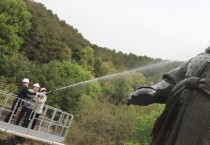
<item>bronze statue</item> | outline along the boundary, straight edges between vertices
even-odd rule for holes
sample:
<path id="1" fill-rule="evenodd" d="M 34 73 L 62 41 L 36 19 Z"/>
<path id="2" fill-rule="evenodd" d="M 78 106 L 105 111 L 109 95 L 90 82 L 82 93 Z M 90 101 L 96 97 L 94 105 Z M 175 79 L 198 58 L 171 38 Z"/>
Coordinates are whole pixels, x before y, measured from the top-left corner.
<path id="1" fill-rule="evenodd" d="M 154 103 L 166 103 L 165 108 L 163 112 L 160 116 L 156 121 L 153 127 L 152 134 L 152 145 L 210 145 L 210 47 L 205 50 L 205 53 L 198 54 L 197 56 L 182 64 L 180 67 L 176 68 L 165 74 L 163 76 L 161 81 L 155 85 L 150 87 L 141 87 L 137 89 L 131 93 L 127 100 L 128 106 L 129 104 L 140 105 L 148 105 Z"/>

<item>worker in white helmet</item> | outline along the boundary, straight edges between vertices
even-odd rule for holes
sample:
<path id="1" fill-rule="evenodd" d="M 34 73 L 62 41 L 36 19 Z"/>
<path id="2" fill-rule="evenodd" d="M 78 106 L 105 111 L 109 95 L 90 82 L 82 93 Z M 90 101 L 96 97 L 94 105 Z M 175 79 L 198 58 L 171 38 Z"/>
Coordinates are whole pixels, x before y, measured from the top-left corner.
<path id="1" fill-rule="evenodd" d="M 18 118 L 16 122 L 16 125 L 20 125 L 19 124 L 23 116 L 25 115 L 24 122 L 23 120 L 22 127 L 28 127 L 29 119 L 34 108 L 35 108 L 35 104 L 34 99 L 38 94 L 38 93 L 40 86 L 38 83 L 36 83 L 33 85 L 33 89 L 30 89 L 29 91 L 34 93 L 36 93 L 32 95 L 28 94 L 27 93 L 26 103 L 25 101 L 21 110 Z"/>
<path id="2" fill-rule="evenodd" d="M 17 95 L 17 98 L 14 100 L 11 110 L 6 117 L 4 121 L 7 122 L 8 122 L 12 119 L 14 115 L 16 115 L 18 110 L 22 104 L 23 104 L 22 99 L 24 99 L 28 98 L 27 94 L 33 95 L 36 93 L 28 91 L 29 84 L 29 80 L 28 78 L 24 78 L 22 81 L 22 85 Z"/>
<path id="3" fill-rule="evenodd" d="M 41 88 L 39 93 L 34 99 L 36 104 L 33 114 L 31 116 L 31 120 L 33 121 L 32 124 L 31 129 L 35 129 L 34 128 L 36 124 L 37 120 L 39 117 L 43 112 L 44 105 L 47 99 L 47 94 L 46 96 L 47 92 L 47 89 L 45 88 Z"/>

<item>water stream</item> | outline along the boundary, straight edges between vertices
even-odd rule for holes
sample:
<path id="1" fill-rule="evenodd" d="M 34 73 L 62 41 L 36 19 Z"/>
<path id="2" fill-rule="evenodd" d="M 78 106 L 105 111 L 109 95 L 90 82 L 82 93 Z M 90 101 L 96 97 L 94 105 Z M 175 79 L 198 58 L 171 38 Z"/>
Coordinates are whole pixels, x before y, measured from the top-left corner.
<path id="1" fill-rule="evenodd" d="M 81 82 L 66 86 L 56 89 L 52 91 L 48 92 L 49 93 L 61 90 L 68 88 L 74 87 L 77 86 L 86 84 L 97 81 L 109 80 L 114 78 L 121 77 L 130 73 L 138 71 L 140 72 L 147 73 L 145 72 L 150 71 L 154 69 L 155 70 L 159 68 L 161 68 L 173 62 L 169 61 L 164 61 L 162 62 L 161 62 L 145 66 L 141 67 L 139 67 L 129 70 L 118 73 L 113 74 L 100 77 L 94 79 Z"/>

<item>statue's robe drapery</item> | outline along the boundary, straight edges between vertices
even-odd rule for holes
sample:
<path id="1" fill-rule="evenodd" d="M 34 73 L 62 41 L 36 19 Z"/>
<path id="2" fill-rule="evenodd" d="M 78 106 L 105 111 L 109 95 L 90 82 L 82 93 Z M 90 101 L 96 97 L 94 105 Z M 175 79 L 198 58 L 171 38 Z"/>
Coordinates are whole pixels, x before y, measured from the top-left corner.
<path id="1" fill-rule="evenodd" d="M 203 53 L 188 61 L 178 68 L 171 71 L 163 76 L 163 79 L 168 80 L 174 83 L 173 89 L 167 99 L 165 109 L 162 114 L 157 120 L 153 128 L 152 135 L 153 136 L 152 145 L 210 145 L 210 54 L 206 53 Z"/>

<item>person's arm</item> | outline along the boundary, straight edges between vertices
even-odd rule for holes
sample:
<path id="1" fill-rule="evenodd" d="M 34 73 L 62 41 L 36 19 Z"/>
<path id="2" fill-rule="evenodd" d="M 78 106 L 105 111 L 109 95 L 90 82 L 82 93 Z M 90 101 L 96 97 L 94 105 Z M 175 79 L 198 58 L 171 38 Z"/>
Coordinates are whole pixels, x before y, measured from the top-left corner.
<path id="1" fill-rule="evenodd" d="M 23 93 L 25 94 L 25 98 L 31 99 L 32 98 L 36 95 L 36 92 L 32 91 L 34 90 L 29 89 L 29 90 L 26 88 L 24 88 Z"/>
<path id="2" fill-rule="evenodd" d="M 46 102 L 47 98 L 48 97 L 44 94 L 38 94 L 43 96 L 38 97 L 36 101 L 37 103 L 41 104 Z"/>
<path id="3" fill-rule="evenodd" d="M 25 98 L 32 99 L 33 100 L 36 96 L 36 94 L 31 95 L 29 94 L 25 95 L 28 97 Z"/>

